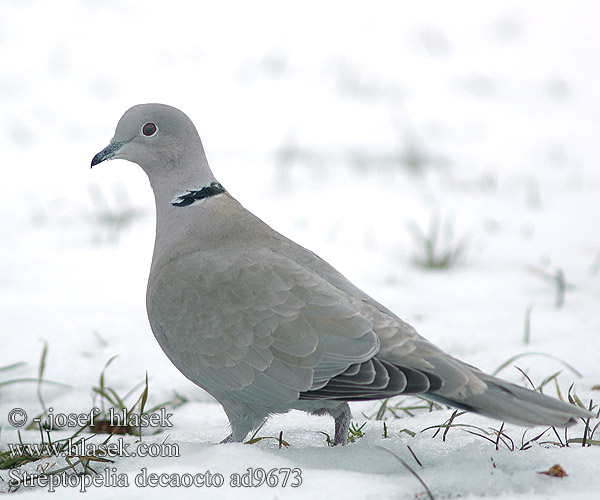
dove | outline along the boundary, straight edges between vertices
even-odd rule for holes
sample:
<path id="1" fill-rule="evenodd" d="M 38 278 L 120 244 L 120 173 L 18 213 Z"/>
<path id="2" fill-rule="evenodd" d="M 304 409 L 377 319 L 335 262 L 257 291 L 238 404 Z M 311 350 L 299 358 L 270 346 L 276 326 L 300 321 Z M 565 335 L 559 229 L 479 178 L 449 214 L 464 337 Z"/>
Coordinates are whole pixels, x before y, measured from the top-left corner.
<path id="1" fill-rule="evenodd" d="M 184 112 L 168 105 L 152 103 L 135 105 L 124 113 L 108 146 L 93 157 L 92 167 L 106 160 L 121 159 L 136 163 L 147 173 L 156 203 L 156 236 L 146 293 L 146 305 L 151 330 L 163 351 L 182 374 L 214 397 L 222 406 L 229 420 L 231 433 L 221 442 L 242 442 L 249 433 L 261 427 L 270 416 L 296 409 L 316 415 L 330 415 L 334 420 L 334 444 L 346 444 L 351 414 L 349 402 L 381 399 L 401 394 L 417 394 L 428 399 L 522 426 L 568 426 L 594 415 L 585 409 L 493 377 L 449 355 L 418 334 L 414 328 L 356 286 L 327 262 L 279 233 L 244 208 L 217 180 L 210 169 L 197 128 Z"/>

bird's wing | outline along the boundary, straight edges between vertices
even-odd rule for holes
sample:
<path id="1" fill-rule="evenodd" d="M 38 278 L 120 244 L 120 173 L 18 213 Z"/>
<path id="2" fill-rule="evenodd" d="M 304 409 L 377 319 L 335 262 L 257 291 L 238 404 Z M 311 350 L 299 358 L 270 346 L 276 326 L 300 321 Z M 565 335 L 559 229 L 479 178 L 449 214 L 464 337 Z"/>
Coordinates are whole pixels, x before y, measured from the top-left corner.
<path id="1" fill-rule="evenodd" d="M 228 250 L 194 252 L 165 263 L 150 277 L 148 295 L 148 310 L 152 328 L 161 346 L 180 370 L 189 378 L 215 396 L 235 393 L 236 399 L 251 404 L 289 403 L 298 399 L 300 393 L 321 387 L 353 366 L 359 366 L 373 357 L 379 350 L 380 344 L 372 323 L 361 311 L 353 299 L 311 270 L 268 249 L 226 251 Z"/>
<path id="2" fill-rule="evenodd" d="M 280 242 L 279 251 L 283 254 L 292 256 L 297 263 L 308 269 L 349 297 L 360 314 L 369 319 L 380 342 L 380 349 L 375 358 L 361 367 L 362 372 L 368 369 L 375 371 L 385 368 L 390 376 L 394 376 L 394 369 L 400 369 L 406 378 L 406 386 L 398 392 L 398 384 L 391 383 L 386 387 L 381 387 L 374 392 L 363 387 L 352 387 L 354 394 L 345 386 L 356 381 L 356 377 L 351 381 L 342 376 L 334 379 L 321 392 L 314 392 L 304 397 L 333 397 L 337 393 L 339 398 L 352 399 L 372 399 L 376 397 L 387 397 L 401 392 L 410 393 L 436 392 L 447 397 L 462 397 L 469 394 L 485 391 L 486 385 L 479 377 L 479 370 L 449 355 L 417 333 L 415 329 L 355 285 L 332 266 L 317 255 L 283 236 Z M 384 366 L 377 366 L 380 361 Z"/>

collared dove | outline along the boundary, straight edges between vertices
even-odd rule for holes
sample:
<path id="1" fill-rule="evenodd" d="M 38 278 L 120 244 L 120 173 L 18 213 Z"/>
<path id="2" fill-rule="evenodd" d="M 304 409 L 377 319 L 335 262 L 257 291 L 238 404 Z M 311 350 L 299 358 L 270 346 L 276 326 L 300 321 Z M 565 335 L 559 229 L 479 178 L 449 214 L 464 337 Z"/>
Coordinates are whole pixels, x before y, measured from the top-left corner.
<path id="1" fill-rule="evenodd" d="M 321 258 L 273 230 L 234 199 L 212 175 L 195 125 L 182 111 L 164 104 L 143 104 L 132 107 L 121 117 L 110 145 L 93 157 L 92 166 L 109 159 L 124 159 L 139 164 L 149 177 L 156 201 L 156 237 L 146 296 L 148 317 L 154 335 L 167 356 L 184 375 L 219 401 L 228 416 L 232 432 L 223 442 L 242 442 L 250 432 L 260 427 L 270 415 L 297 409 L 318 415 L 329 414 L 335 419 L 334 444 L 345 444 L 351 416 L 348 402 L 386 398 L 400 394 L 420 394 L 427 398 L 501 420 L 525 426 L 541 425 L 566 426 L 593 415 L 584 409 L 495 378 L 448 355 L 421 336 L 395 314 L 366 294 Z"/>

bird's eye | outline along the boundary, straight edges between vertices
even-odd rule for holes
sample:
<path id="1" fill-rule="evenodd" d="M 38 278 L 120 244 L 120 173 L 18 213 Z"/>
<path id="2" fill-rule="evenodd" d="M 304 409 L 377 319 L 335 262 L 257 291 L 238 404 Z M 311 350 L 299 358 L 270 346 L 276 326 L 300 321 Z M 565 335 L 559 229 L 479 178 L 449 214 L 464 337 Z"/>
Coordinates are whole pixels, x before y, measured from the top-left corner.
<path id="1" fill-rule="evenodd" d="M 144 136 L 149 137 L 153 136 L 157 131 L 158 130 L 155 124 L 153 123 L 146 123 L 142 128 L 142 132 Z"/>

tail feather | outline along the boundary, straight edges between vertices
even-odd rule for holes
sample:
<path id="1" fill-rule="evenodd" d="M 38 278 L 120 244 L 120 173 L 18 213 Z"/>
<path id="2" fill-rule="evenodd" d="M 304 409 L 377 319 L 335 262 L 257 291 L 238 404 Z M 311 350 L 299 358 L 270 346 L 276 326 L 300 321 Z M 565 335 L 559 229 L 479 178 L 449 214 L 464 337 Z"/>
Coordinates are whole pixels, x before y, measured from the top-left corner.
<path id="1" fill-rule="evenodd" d="M 433 400 L 500 420 L 519 425 L 528 426 L 544 425 L 566 427 L 575 424 L 578 418 L 591 418 L 595 416 L 593 413 L 578 406 L 561 401 L 556 399 L 485 374 L 477 371 L 477 376 L 488 386 L 483 392 L 476 394 L 472 393 L 461 397 L 451 397 L 430 393 L 425 396 Z"/>

